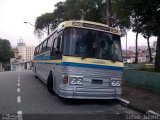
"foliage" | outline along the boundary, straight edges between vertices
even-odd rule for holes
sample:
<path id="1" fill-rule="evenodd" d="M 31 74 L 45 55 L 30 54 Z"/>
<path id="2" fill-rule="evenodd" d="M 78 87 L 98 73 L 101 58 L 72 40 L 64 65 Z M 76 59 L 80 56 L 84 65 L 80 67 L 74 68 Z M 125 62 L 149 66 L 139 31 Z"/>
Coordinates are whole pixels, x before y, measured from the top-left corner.
<path id="1" fill-rule="evenodd" d="M 47 34 L 49 35 L 50 33 L 50 29 L 53 19 L 53 14 L 51 13 L 47 13 L 43 14 L 40 16 L 36 18 L 35 26 L 35 30 L 38 34 L 39 35 L 43 35 L 43 31 L 44 33 L 43 29 L 47 30 Z"/>
<path id="2" fill-rule="evenodd" d="M 130 29 L 131 26 L 131 22 L 130 17 L 132 10 L 131 12 L 130 3 L 126 0 L 112 0 L 112 19 L 116 20 L 115 23 L 116 28 L 117 26 L 121 29 Z"/>
<path id="3" fill-rule="evenodd" d="M 11 46 L 9 41 L 5 39 L 1 39 L 0 37 L 0 62 L 2 62 L 4 68 L 6 65 L 6 64 L 10 62 L 10 58 L 14 56 L 13 50 L 12 52 L 11 50 Z"/>
<path id="4" fill-rule="evenodd" d="M 101 0 L 78 0 L 80 1 L 76 0 L 67 0 L 64 2 L 60 2 L 55 5 L 56 8 L 53 13 L 56 19 L 61 19 L 65 21 L 68 20 L 78 20 L 82 19 L 87 20 L 98 22 L 101 22 L 102 14 L 102 7 Z"/>
<path id="5" fill-rule="evenodd" d="M 158 36 L 160 37 L 158 33 L 159 33 L 160 27 L 160 1 L 158 0 L 137 0 L 139 1 L 131 0 L 116 0 L 119 1 L 122 5 L 123 6 L 119 5 L 119 7 L 122 9 L 126 7 L 128 8 L 127 13 L 129 13 L 130 19 L 131 24 L 130 25 L 134 33 L 135 32 L 137 37 L 139 33 L 141 33 L 146 39 L 147 37 L 148 46 L 150 49 L 149 42 L 149 37 L 153 36 Z M 157 44 L 156 61 L 155 68 L 157 69 L 158 67 L 160 71 L 160 51 L 159 49 L 160 45 Z M 136 44 L 138 38 L 136 37 Z M 150 62 L 151 60 L 151 53 L 150 55 Z M 160 42 L 158 42 L 156 43 L 160 43 Z M 138 53 L 137 50 L 136 53 Z M 158 38 L 157 41 L 159 40 Z M 137 43 L 136 46 L 137 48 Z M 119 13 L 119 10 L 118 11 Z"/>
<path id="6" fill-rule="evenodd" d="M 52 14 L 50 13 L 49 21 L 43 18 L 47 17 L 45 14 L 38 17 L 37 18 L 35 25 L 36 25 L 36 30 L 39 29 L 46 29 L 48 24 L 52 24 L 52 29 L 56 27 L 60 22 L 70 20 L 86 20 L 95 22 L 106 23 L 106 8 L 105 4 L 102 4 L 102 0 L 67 0 L 64 2 L 59 2 L 55 5 L 55 9 Z M 130 7 L 124 6 L 124 2 L 126 2 L 126 0 L 112 0 L 112 12 L 112 18 L 111 18 L 113 26 L 115 27 L 119 27 L 121 29 L 129 29 L 130 27 L 130 16 L 129 16 L 131 12 L 129 8 Z M 128 5 L 128 2 L 127 3 Z"/>
<path id="7" fill-rule="evenodd" d="M 142 0 L 135 1 L 129 0 L 132 1 L 132 6 L 134 15 L 138 16 L 136 17 L 138 21 L 138 25 L 136 24 L 135 23 L 136 28 L 139 28 L 135 31 L 139 32 L 143 32 L 141 33 L 145 35 L 148 34 L 148 36 L 154 35 L 158 37 L 157 41 L 157 45 L 155 61 L 155 69 L 158 71 L 160 71 L 160 32 L 159 34 L 160 28 L 160 1 L 154 0 L 144 0 L 146 1 Z"/>
<path id="8" fill-rule="evenodd" d="M 52 24 L 52 29 L 54 29 L 58 24 L 64 20 L 64 13 L 66 9 L 65 4 L 64 6 L 64 2 L 59 2 L 55 5 L 55 9 L 56 8 L 52 14 L 54 17 Z"/>

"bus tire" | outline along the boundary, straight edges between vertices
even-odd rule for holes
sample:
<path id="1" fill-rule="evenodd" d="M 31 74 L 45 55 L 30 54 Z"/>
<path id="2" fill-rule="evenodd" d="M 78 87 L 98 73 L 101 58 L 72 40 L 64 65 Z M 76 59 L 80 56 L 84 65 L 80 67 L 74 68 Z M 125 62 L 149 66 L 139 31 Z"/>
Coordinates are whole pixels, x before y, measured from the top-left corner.
<path id="1" fill-rule="evenodd" d="M 37 79 L 38 79 L 38 76 L 36 75 L 33 76 Z"/>
<path id="2" fill-rule="evenodd" d="M 47 81 L 47 88 L 50 93 L 54 94 L 53 87 L 53 76 L 51 71 L 50 71 Z"/>
<path id="3" fill-rule="evenodd" d="M 36 67 L 34 65 L 33 72 L 36 73 Z"/>

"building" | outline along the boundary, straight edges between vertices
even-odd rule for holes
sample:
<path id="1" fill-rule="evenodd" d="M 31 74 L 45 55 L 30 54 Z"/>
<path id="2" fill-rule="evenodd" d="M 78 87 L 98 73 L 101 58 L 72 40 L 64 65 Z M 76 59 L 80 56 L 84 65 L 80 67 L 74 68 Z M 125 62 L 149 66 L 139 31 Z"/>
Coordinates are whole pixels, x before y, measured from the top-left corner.
<path id="1" fill-rule="evenodd" d="M 34 51 L 35 47 L 33 46 L 26 46 L 26 44 L 22 42 L 21 42 L 17 44 L 17 48 L 19 53 L 20 58 L 24 60 L 26 62 L 31 61 L 32 60 L 34 55 Z"/>
<path id="2" fill-rule="evenodd" d="M 10 62 L 11 64 L 11 70 L 17 71 L 18 70 L 30 69 L 31 65 L 30 67 L 31 64 L 30 64 L 32 60 L 34 55 L 34 51 L 35 47 L 33 46 L 26 46 L 26 45 L 23 41 L 19 41 L 21 42 L 17 43 L 17 47 L 16 48 L 12 48 L 12 49 L 14 52 L 14 54 L 15 58 L 11 58 Z"/>
<path id="3" fill-rule="evenodd" d="M 138 46 L 138 63 L 148 63 L 150 61 L 149 54 L 148 46 Z M 124 51 L 122 52 L 124 60 L 124 62 L 130 63 L 134 63 L 135 61 L 135 51 L 136 47 L 134 46 L 130 46 L 128 52 L 127 50 L 127 54 L 126 51 Z M 158 42 L 154 42 L 153 45 L 154 46 L 150 46 L 151 50 L 152 57 L 153 61 L 151 62 L 155 62 L 156 48 L 156 43 Z"/>
<path id="4" fill-rule="evenodd" d="M 140 53 L 148 51 L 148 46 L 138 46 L 138 53 Z M 134 46 L 130 46 L 129 49 L 129 51 L 131 51 L 135 53 L 136 49 L 136 47 Z M 156 48 L 155 46 L 150 46 L 151 50 L 151 52 L 155 52 Z"/>
<path id="5" fill-rule="evenodd" d="M 25 49 L 26 53 L 25 54 L 25 60 L 27 61 L 31 61 L 32 60 L 34 55 L 34 51 L 35 47 L 33 46 L 26 46 Z"/>

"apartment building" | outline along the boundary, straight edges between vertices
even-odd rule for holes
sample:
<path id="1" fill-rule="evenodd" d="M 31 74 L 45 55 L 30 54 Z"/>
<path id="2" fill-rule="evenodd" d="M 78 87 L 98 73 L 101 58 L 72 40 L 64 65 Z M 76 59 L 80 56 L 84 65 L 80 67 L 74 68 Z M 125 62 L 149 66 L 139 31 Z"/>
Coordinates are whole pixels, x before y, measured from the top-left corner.
<path id="1" fill-rule="evenodd" d="M 19 53 L 20 59 L 22 59 L 26 62 L 31 61 L 33 59 L 34 51 L 35 47 L 33 46 L 26 46 L 26 44 L 22 42 L 21 42 L 17 44 L 17 48 Z"/>

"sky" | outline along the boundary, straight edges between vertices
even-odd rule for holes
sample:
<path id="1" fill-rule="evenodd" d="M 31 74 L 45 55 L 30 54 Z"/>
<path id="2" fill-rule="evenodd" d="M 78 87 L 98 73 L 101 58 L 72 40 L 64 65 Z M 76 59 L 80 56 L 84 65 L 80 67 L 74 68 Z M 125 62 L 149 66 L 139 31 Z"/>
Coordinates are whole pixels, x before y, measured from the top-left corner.
<path id="1" fill-rule="evenodd" d="M 64 0 L 0 0 L 0 38 L 9 40 L 11 44 L 12 47 L 15 47 L 20 40 L 21 39 L 29 46 L 35 46 L 39 44 L 40 42 L 40 38 L 39 40 L 34 34 L 34 26 L 28 25 L 30 24 L 26 24 L 23 22 L 28 22 L 34 25 L 36 18 L 41 15 L 48 12 L 53 12 L 54 10 L 54 5 L 59 2 L 62 1 L 66 1 Z M 127 46 L 135 46 L 135 36 L 136 36 L 131 30 L 128 32 L 127 41 Z M 139 40 L 138 44 L 139 46 L 143 45 L 147 45 L 147 43 L 146 39 L 143 38 L 143 36 L 139 35 Z M 126 39 L 127 38 L 123 37 L 121 39 L 122 48 L 125 49 L 126 45 Z M 153 41 L 157 41 L 156 40 L 155 36 L 150 39 L 150 42 L 151 46 L 153 43 Z M 46 34 L 41 40 L 42 41 L 46 36 Z"/>

